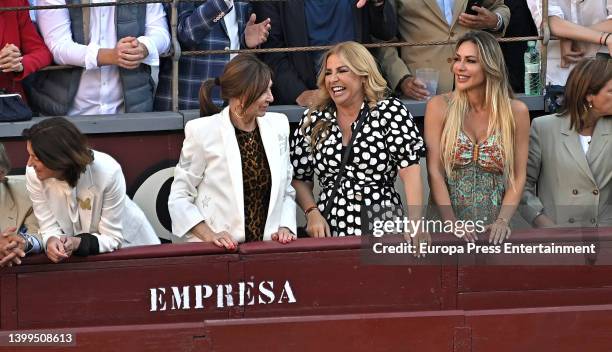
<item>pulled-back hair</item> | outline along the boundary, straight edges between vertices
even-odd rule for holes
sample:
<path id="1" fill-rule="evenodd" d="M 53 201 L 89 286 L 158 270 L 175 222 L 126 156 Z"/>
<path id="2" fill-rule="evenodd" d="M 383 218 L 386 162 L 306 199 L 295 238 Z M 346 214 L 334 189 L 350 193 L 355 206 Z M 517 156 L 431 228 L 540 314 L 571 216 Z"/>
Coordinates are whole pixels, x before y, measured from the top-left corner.
<path id="1" fill-rule="evenodd" d="M 340 57 L 345 65 L 355 74 L 361 77 L 365 78 L 363 87 L 365 99 L 369 107 L 373 108 L 377 102 L 383 100 L 388 92 L 387 83 L 378 69 L 377 63 L 371 53 L 362 45 L 353 41 L 345 41 L 337 44 L 324 53 L 321 60 L 321 66 L 318 75 L 317 81 L 318 91 L 314 103 L 309 108 L 308 117 L 302 127 L 303 131 L 309 125 L 310 119 L 310 115 L 315 111 L 322 111 L 334 105 L 325 85 L 326 65 L 328 58 L 332 55 L 336 55 Z M 331 121 L 319 121 L 312 129 L 311 140 L 311 144 L 313 148 L 320 142 L 327 137 L 331 125 Z"/>
<path id="2" fill-rule="evenodd" d="M 22 135 L 25 139 L 31 143 L 32 150 L 37 158 L 48 168 L 52 170 L 61 172 L 63 178 L 71 187 L 75 187 L 81 174 L 85 171 L 86 167 L 94 160 L 93 152 L 88 146 L 86 137 L 79 131 L 75 125 L 65 118 L 61 117 L 53 117 L 44 120 L 33 125 L 29 128 L 23 130 Z"/>
<path id="3" fill-rule="evenodd" d="M 590 109 L 589 104 L 586 98 L 589 95 L 596 95 L 612 78 L 612 60 L 604 58 L 588 58 L 579 62 L 571 71 L 566 82 L 564 103 L 558 115 L 562 115 L 569 114 L 570 120 L 570 128 L 580 132 L 584 127 L 586 118 Z"/>
<path id="4" fill-rule="evenodd" d="M 455 53 L 464 42 L 470 42 L 476 45 L 479 59 L 485 78 L 485 98 L 484 105 L 491 111 L 486 136 L 495 135 L 499 136 L 500 144 L 504 162 L 504 173 L 512 187 L 514 184 L 514 161 L 515 121 L 511 105 L 511 101 L 514 96 L 510 87 L 507 70 L 501 48 L 493 35 L 483 31 L 472 31 L 463 35 L 458 41 L 455 47 Z M 470 110 L 467 92 L 454 89 L 450 100 L 440 142 L 441 148 L 440 154 L 446 175 L 450 177 L 452 173 L 455 153 L 460 132 L 463 127 L 464 119 Z"/>
<path id="5" fill-rule="evenodd" d="M 268 66 L 252 54 L 239 54 L 225 66 L 223 73 L 220 77 L 208 79 L 202 83 L 199 94 L 200 108 L 200 116 L 208 116 L 222 111 L 218 106 L 213 103 L 212 96 L 212 90 L 216 85 L 220 86 L 222 99 L 227 102 L 232 98 L 238 98 L 242 100 L 242 111 L 237 112 L 240 114 L 244 113 L 268 88 L 269 83 L 272 78 L 272 71 Z"/>

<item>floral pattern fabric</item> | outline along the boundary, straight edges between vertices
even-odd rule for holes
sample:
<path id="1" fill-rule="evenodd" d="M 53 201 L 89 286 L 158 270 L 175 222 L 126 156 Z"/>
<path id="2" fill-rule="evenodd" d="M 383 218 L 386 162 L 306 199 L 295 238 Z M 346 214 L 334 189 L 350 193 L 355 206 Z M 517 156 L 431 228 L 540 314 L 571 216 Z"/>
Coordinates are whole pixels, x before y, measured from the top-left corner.
<path id="1" fill-rule="evenodd" d="M 500 211 L 505 191 L 504 163 L 498 136 L 494 135 L 489 136 L 486 140 L 480 143 L 473 143 L 465 133 L 460 132 L 454 159 L 452 176 L 446 178 L 446 182 L 454 212 L 458 219 L 475 221 L 480 220 L 487 224 L 494 222 Z"/>

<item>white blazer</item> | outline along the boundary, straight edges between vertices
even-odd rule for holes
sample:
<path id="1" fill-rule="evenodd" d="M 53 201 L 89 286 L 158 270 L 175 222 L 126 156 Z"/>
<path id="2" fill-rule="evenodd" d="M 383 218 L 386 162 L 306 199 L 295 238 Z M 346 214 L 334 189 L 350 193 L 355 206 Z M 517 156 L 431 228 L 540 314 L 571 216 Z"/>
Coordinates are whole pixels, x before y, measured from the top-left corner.
<path id="1" fill-rule="evenodd" d="M 75 188 L 71 188 L 66 182 L 52 178 L 40 181 L 32 167 L 26 168 L 26 184 L 33 206 L 34 213 L 38 221 L 45 249 L 49 238 L 64 235 L 77 235 L 81 233 L 90 233 L 98 238 L 100 253 L 109 252 L 121 247 L 156 244 L 160 243 L 152 227 L 139 207 L 127 197 L 125 181 L 120 165 L 109 155 L 94 150 L 94 160 L 80 177 Z"/>
<path id="2" fill-rule="evenodd" d="M 189 232 L 194 226 L 203 221 L 215 232 L 228 231 L 237 242 L 245 242 L 244 200 L 241 156 L 234 129 L 229 116 L 229 108 L 226 107 L 223 111 L 214 115 L 200 118 L 187 122 L 185 129 L 185 136 L 180 159 L 175 171 L 168 204 L 172 222 L 173 242 L 198 241 L 197 237 Z M 267 112 L 263 117 L 256 118 L 269 165 L 272 180 L 269 205 L 263 239 L 270 240 L 273 233 L 277 232 L 279 227 L 287 227 L 296 234 L 296 214 L 295 191 L 291 185 L 293 169 L 289 157 L 289 122 L 284 114 Z"/>

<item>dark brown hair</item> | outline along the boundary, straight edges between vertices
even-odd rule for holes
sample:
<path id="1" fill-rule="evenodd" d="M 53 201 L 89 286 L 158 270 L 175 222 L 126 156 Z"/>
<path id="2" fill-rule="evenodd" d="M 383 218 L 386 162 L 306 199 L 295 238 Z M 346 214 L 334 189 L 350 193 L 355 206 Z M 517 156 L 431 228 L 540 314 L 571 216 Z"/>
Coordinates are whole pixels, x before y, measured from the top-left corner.
<path id="1" fill-rule="evenodd" d="M 76 126 L 65 118 L 61 117 L 52 117 L 44 120 L 31 126 L 30 128 L 23 130 L 22 135 L 27 141 L 30 141 L 32 149 L 36 157 L 48 168 L 62 173 L 62 179 L 68 182 L 71 187 L 75 187 L 81 174 L 85 171 L 86 167 L 94 160 L 93 152 L 88 147 L 86 137 L 78 130 Z"/>
<path id="2" fill-rule="evenodd" d="M 563 105 L 558 115 L 562 115 L 569 114 L 570 120 L 570 128 L 580 132 L 584 127 L 585 122 L 584 120 L 587 115 L 590 108 L 586 97 L 591 94 L 596 95 L 612 78 L 612 60 L 604 58 L 589 58 L 581 61 L 574 67 L 570 73 L 565 86 L 565 96 Z"/>
<path id="3" fill-rule="evenodd" d="M 229 101 L 230 98 L 238 98 L 242 99 L 242 113 L 250 107 L 268 88 L 269 83 L 272 77 L 272 70 L 264 63 L 251 54 L 239 54 L 226 65 L 221 77 L 207 80 L 202 83 L 199 94 L 200 108 L 200 116 L 208 116 L 219 112 L 222 110 L 213 103 L 211 95 L 213 87 L 217 84 L 221 89 L 221 96 L 224 101 Z"/>

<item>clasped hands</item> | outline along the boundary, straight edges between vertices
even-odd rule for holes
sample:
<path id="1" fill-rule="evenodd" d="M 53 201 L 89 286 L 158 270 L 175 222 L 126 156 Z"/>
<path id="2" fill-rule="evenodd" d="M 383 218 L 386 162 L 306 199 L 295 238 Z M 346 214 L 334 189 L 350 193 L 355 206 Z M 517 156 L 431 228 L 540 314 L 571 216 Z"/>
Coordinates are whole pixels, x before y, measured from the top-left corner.
<path id="1" fill-rule="evenodd" d="M 149 54 L 148 50 L 145 45 L 136 38 L 131 36 L 122 38 L 118 41 L 113 51 L 115 64 L 120 67 L 127 69 L 136 69 Z"/>
<path id="2" fill-rule="evenodd" d="M 58 237 L 51 237 L 47 242 L 47 255 L 49 259 L 55 263 L 59 262 L 70 257 L 78 248 L 81 241 L 80 237 L 63 235 Z"/>
<path id="3" fill-rule="evenodd" d="M 0 267 L 8 266 L 17 265 L 21 264 L 21 258 L 25 257 L 25 240 L 19 235 L 15 234 L 16 228 L 12 227 L 7 229 L 0 234 Z"/>
<path id="4" fill-rule="evenodd" d="M 17 228 L 9 228 L 0 234 L 0 267 L 16 265 L 21 264 L 21 258 L 26 256 L 25 250 L 26 246 L 25 240 L 15 232 Z M 50 260 L 56 263 L 68 258 L 77 250 L 81 240 L 79 237 L 62 235 L 58 237 L 51 237 L 47 242 L 47 255 Z"/>
<path id="5" fill-rule="evenodd" d="M 22 72 L 24 68 L 22 62 L 23 57 L 21 53 L 19 48 L 15 45 L 8 42 L 0 51 L 0 68 L 4 73 L 11 72 Z"/>

